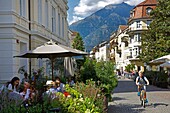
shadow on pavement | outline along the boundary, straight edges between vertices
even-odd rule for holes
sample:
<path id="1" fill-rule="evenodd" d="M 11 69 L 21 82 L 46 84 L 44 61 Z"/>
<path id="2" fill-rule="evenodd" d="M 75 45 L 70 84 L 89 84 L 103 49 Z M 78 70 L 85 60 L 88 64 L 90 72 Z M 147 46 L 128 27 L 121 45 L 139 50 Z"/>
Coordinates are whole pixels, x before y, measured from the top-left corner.
<path id="1" fill-rule="evenodd" d="M 119 80 L 118 85 L 114 90 L 113 93 L 120 93 L 133 92 L 137 92 L 137 87 L 134 81 L 132 80 Z M 155 87 L 157 86 L 150 85 L 148 86 L 147 87 L 147 92 L 160 91 L 170 91 L 170 89 L 166 89 Z"/>
<path id="2" fill-rule="evenodd" d="M 152 104 L 155 109 L 157 106 L 168 106 L 170 104 L 160 103 L 154 103 Z"/>
<path id="3" fill-rule="evenodd" d="M 145 109 L 140 106 L 142 105 L 138 105 L 134 104 L 136 105 L 128 104 L 120 104 L 118 105 L 109 105 L 108 108 L 108 113 L 139 113 L 145 110 Z"/>
<path id="4" fill-rule="evenodd" d="M 114 97 L 113 96 L 112 101 L 124 100 L 128 100 L 126 98 Z"/>

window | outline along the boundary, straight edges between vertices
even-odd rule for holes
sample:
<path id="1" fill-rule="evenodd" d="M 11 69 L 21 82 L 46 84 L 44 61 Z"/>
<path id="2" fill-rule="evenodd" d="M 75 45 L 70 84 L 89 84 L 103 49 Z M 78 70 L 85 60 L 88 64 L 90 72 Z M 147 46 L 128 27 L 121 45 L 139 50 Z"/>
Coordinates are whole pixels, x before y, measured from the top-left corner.
<path id="1" fill-rule="evenodd" d="M 56 32 L 56 14 L 55 9 L 52 5 L 52 32 Z"/>
<path id="2" fill-rule="evenodd" d="M 42 23 L 42 0 L 38 0 L 38 23 Z"/>
<path id="3" fill-rule="evenodd" d="M 132 55 L 132 49 L 128 50 L 130 51 L 130 58 Z"/>
<path id="4" fill-rule="evenodd" d="M 130 11 L 130 17 L 133 17 L 133 11 Z"/>
<path id="5" fill-rule="evenodd" d="M 61 32 L 60 23 L 61 23 L 60 20 L 60 13 L 58 13 L 58 29 L 59 37 Z"/>
<path id="6" fill-rule="evenodd" d="M 140 47 L 139 49 L 139 54 L 143 53 L 142 52 L 142 49 Z"/>
<path id="7" fill-rule="evenodd" d="M 20 16 L 26 17 L 24 16 L 26 16 L 26 1 L 24 0 L 20 0 Z"/>
<path id="8" fill-rule="evenodd" d="M 49 21 L 48 7 L 48 1 L 46 0 L 45 3 L 45 8 L 46 20 L 46 27 L 50 26 L 49 25 L 48 23 Z"/>
<path id="9" fill-rule="evenodd" d="M 141 35 L 142 34 L 138 33 L 136 34 L 135 35 L 135 42 L 140 42 L 141 40 Z"/>
<path id="10" fill-rule="evenodd" d="M 136 23 L 136 27 L 139 28 L 141 27 L 140 21 L 137 21 Z"/>
<path id="11" fill-rule="evenodd" d="M 147 20 L 146 23 L 148 27 L 152 21 L 151 20 Z"/>
<path id="12" fill-rule="evenodd" d="M 132 43 L 132 38 L 130 38 L 130 43 Z"/>
<path id="13" fill-rule="evenodd" d="M 134 42 L 137 42 L 137 34 L 135 34 L 134 37 Z"/>
<path id="14" fill-rule="evenodd" d="M 63 16 L 62 18 L 62 35 L 64 38 L 64 20 L 65 20 Z"/>
<path id="15" fill-rule="evenodd" d="M 151 7 L 147 7 L 146 10 L 146 12 L 149 16 L 150 14 L 153 9 Z"/>
<path id="16" fill-rule="evenodd" d="M 125 42 L 125 47 L 129 46 L 128 45 L 128 42 L 126 40 Z"/>
<path id="17" fill-rule="evenodd" d="M 135 54 L 137 57 L 138 53 L 138 48 L 135 48 Z"/>

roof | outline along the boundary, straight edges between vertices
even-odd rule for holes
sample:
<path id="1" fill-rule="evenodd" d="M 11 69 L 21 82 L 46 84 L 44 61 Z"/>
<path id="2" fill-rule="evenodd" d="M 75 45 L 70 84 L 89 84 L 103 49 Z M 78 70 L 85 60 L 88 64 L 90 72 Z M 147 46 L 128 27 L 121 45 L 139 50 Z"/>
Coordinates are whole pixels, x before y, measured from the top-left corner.
<path id="1" fill-rule="evenodd" d="M 121 31 L 125 30 L 128 26 L 129 25 L 121 25 L 119 26 L 121 30 Z"/>
<path id="2" fill-rule="evenodd" d="M 78 33 L 79 32 L 72 31 L 72 36 L 76 36 Z"/>
<path id="3" fill-rule="evenodd" d="M 146 12 L 147 8 L 155 9 L 158 2 L 156 1 L 158 0 L 146 0 L 142 2 L 134 7 L 131 11 L 131 15 L 129 19 L 129 22 L 134 19 L 145 18 L 150 18 L 150 16 L 147 12 L 147 10 Z"/>
<path id="4" fill-rule="evenodd" d="M 156 5 L 157 4 L 157 0 L 146 0 L 142 2 L 135 7 L 141 6 L 150 5 Z"/>

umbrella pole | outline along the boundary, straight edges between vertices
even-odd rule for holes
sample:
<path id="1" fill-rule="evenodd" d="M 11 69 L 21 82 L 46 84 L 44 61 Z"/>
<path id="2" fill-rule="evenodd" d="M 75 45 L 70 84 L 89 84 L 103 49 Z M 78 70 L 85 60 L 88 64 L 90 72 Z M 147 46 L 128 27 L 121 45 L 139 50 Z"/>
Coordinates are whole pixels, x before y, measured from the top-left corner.
<path id="1" fill-rule="evenodd" d="M 52 58 L 51 58 L 52 70 L 52 80 L 54 80 L 53 70 L 54 68 L 54 64 L 53 63 L 54 59 Z"/>

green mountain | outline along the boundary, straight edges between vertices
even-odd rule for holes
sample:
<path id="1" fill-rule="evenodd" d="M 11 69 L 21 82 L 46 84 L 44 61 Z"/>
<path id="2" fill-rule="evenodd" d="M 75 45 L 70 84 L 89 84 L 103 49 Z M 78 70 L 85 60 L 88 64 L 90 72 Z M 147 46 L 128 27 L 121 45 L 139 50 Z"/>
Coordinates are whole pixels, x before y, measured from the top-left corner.
<path id="1" fill-rule="evenodd" d="M 101 9 L 89 16 L 84 19 L 74 23 L 69 26 L 71 30 L 79 32 L 82 37 L 83 37 L 83 42 L 84 40 L 86 50 L 89 51 L 95 46 L 102 42 L 102 41 L 106 41 L 109 40 L 111 34 L 115 31 L 116 31 L 119 25 L 126 25 L 127 21 L 128 17 L 129 19 L 130 10 L 134 7 L 122 2 L 121 4 L 111 4 L 107 6 L 102 9 Z"/>

